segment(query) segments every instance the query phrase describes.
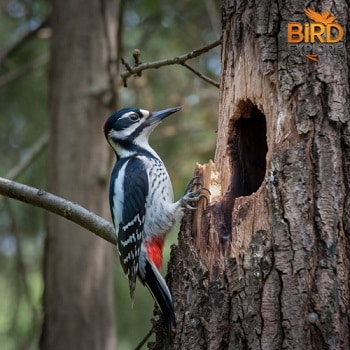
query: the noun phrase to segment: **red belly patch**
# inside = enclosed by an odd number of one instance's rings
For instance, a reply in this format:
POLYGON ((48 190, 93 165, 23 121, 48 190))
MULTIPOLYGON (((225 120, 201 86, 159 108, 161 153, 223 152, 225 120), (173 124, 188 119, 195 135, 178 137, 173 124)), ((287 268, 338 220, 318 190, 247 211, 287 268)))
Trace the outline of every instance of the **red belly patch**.
POLYGON ((159 270, 161 270, 162 266, 162 254, 164 243, 164 238, 162 237, 155 237, 150 241, 145 243, 145 245, 149 259, 153 262, 158 269, 159 270))

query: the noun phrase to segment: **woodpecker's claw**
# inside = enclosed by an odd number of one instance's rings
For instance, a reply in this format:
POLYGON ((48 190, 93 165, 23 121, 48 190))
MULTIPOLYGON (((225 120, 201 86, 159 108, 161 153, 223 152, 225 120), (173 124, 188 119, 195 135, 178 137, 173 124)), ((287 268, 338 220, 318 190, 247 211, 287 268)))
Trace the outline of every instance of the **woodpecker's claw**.
POLYGON ((203 194, 202 191, 206 191, 210 196, 210 191, 202 186, 202 182, 195 180, 201 179, 201 177, 199 176, 194 176, 190 181, 186 187, 185 193, 181 200, 182 204, 182 206, 187 208, 188 209, 193 210, 197 209, 197 207, 190 205, 189 202, 198 202, 203 198, 205 198, 208 203, 208 199, 207 195, 203 194))
MULTIPOLYGON (((201 194, 198 196, 193 199, 193 198, 190 200, 188 201, 193 202, 198 202, 201 198, 205 198, 206 200, 207 201, 208 201, 208 197, 206 195, 202 194, 201 194)), ((187 209, 194 210, 198 209, 197 208, 197 207, 192 206, 189 204, 185 202, 186 203, 185 206, 187 209)), ((207 189, 202 189, 205 190, 207 189)))
POLYGON ((190 192, 192 192, 194 187, 199 186, 200 186, 203 184, 199 181, 195 182, 195 180, 200 179, 202 178, 199 176, 194 176, 189 182, 186 187, 185 191, 185 195, 189 193, 190 192))

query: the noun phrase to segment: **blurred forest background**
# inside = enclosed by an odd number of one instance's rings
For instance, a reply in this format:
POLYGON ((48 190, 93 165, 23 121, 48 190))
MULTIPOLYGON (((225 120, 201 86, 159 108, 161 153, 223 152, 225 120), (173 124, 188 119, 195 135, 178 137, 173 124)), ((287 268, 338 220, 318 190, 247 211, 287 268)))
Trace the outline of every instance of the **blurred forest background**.
MULTIPOLYGON (((50 0, 0 0, 0 103, 1 107, 0 124, 0 175, 39 188, 47 188, 47 147, 49 121, 47 109, 48 101, 48 70, 50 62, 50 0)), ((142 77, 129 77, 127 89, 118 78, 118 108, 133 106, 154 110, 180 105, 184 106, 184 110, 170 118, 158 128, 151 138, 151 143, 164 161, 172 179, 176 198, 182 194, 187 181, 191 178, 196 162, 205 163, 214 156, 216 136, 219 89, 207 83, 182 66, 176 65, 143 72, 142 77)), ((6 198, 0 198, 0 349, 37 349, 42 325, 42 306, 43 280, 42 275, 43 247, 46 228, 44 211, 6 198)), ((214 41, 220 37, 220 0, 190 1, 131 0, 122 5, 116 0, 116 7, 122 10, 122 35, 120 56, 133 63, 132 50, 138 48, 141 52, 140 61, 148 62, 184 54, 214 41)), ((138 285, 134 308, 131 309, 127 280, 121 271, 116 257, 114 279, 121 282, 115 289, 115 296, 118 349, 133 349, 151 328, 149 320, 152 315, 153 301, 146 289, 138 285)), ((220 48, 216 48, 187 63, 203 74, 218 82, 220 73, 220 48)), ((170 244, 176 243, 176 228, 167 242, 166 256, 170 251, 170 244)), ((101 139, 103 123, 108 116, 95 116, 101 120, 101 139)), ((106 153, 110 151, 106 142, 106 153)))

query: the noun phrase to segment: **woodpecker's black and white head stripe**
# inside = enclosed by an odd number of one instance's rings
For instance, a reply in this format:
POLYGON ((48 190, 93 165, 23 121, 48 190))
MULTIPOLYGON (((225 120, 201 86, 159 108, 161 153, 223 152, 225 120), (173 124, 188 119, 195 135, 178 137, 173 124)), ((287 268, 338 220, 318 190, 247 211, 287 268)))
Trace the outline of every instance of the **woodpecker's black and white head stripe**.
POLYGON ((152 112, 143 109, 133 108, 125 108, 112 114, 105 124, 104 129, 105 136, 119 158, 128 157, 138 153, 143 153, 147 152, 154 155, 153 149, 149 146, 148 141, 149 135, 158 124, 166 117, 180 110, 183 107, 174 107, 168 109, 152 112))
POLYGON ((148 126, 146 122, 151 112, 141 109, 133 108, 125 108, 112 114, 106 123, 104 129, 106 138, 118 141, 129 139, 133 139, 138 136, 143 129, 148 126))

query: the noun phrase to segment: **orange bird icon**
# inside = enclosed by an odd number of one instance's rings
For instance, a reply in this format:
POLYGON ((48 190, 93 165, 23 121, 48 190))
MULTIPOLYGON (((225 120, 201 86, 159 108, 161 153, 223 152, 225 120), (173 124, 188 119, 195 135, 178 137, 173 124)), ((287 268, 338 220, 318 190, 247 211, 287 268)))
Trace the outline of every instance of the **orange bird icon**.
POLYGON ((332 23, 336 18, 335 16, 330 16, 330 12, 327 10, 321 13, 316 12, 309 8, 304 10, 305 13, 308 18, 315 22, 324 24, 325 25, 332 23))

